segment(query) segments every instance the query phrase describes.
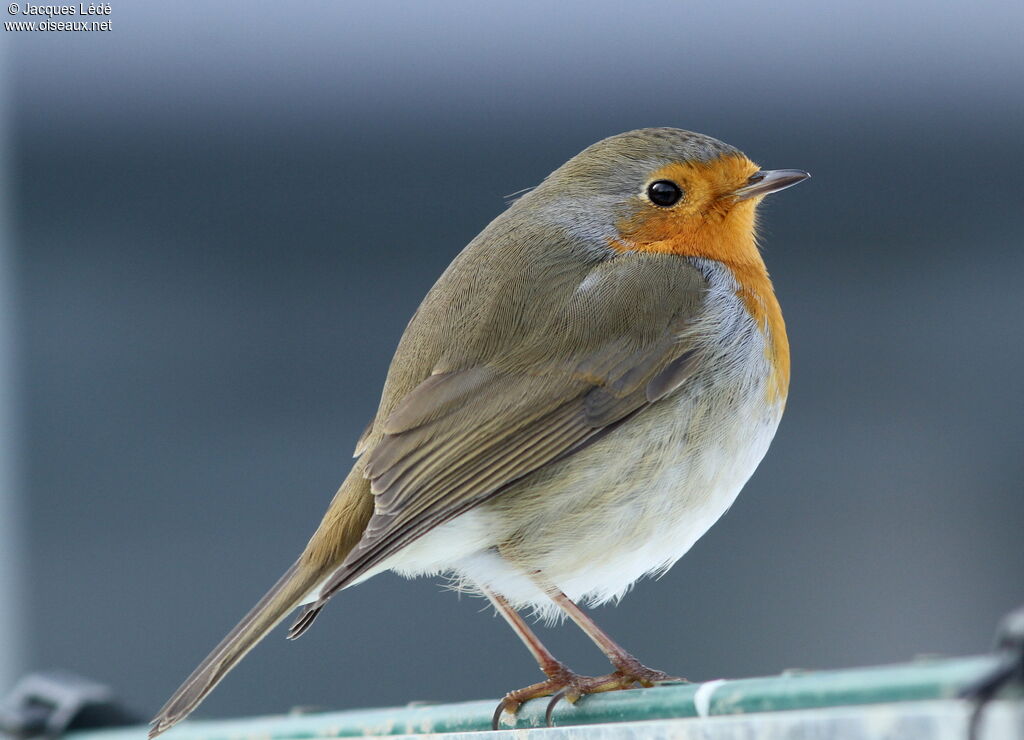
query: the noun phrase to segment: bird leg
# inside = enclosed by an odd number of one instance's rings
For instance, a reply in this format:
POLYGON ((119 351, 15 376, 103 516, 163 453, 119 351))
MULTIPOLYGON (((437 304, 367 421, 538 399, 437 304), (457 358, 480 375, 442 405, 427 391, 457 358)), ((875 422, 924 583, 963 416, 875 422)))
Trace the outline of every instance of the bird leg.
POLYGON ((554 695, 592 679, 578 675, 558 660, 553 655, 541 642, 525 621, 508 603, 502 596, 478 585, 480 589, 523 642, 534 657, 543 673, 547 676, 548 680, 541 682, 510 692, 499 702, 492 719, 492 728, 497 730, 503 713, 507 711, 514 716, 523 703, 530 699, 554 695))
POLYGON ((546 593, 584 632, 602 651, 616 669, 612 673, 598 677, 584 677, 552 695, 546 711, 547 721, 551 725, 551 713, 559 701, 564 698, 574 704, 582 695, 637 687, 650 687, 667 682, 681 682, 686 680, 647 667, 615 642, 611 637, 597 626, 593 619, 562 592, 549 584, 540 583, 546 593))
POLYGON ((662 672, 648 668, 640 663, 637 659, 616 643, 609 635, 599 628, 592 618, 558 589, 547 588, 548 595, 583 631, 602 651, 623 677, 632 677, 635 682, 648 687, 663 681, 680 681, 685 680, 669 676, 662 672))
POLYGON ((579 675, 555 658, 521 617, 502 596, 484 587, 479 587, 530 651, 548 680, 508 693, 498 705, 492 719, 492 728, 498 729, 501 716, 506 711, 514 715, 523 703, 534 698, 551 696, 544 715, 547 725, 551 726, 553 709, 563 698, 573 704, 584 695, 631 688, 635 686, 651 687, 659 683, 684 680, 646 667, 603 632, 589 616, 559 590, 546 584, 542 584, 546 593, 598 646, 616 668, 615 672, 602 676, 594 677, 579 675))

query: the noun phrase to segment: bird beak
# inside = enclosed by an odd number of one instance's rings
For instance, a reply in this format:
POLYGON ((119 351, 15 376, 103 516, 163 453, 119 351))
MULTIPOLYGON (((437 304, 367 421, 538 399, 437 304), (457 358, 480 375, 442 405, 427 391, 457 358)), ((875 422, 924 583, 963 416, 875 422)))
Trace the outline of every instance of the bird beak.
POLYGON ((734 191, 731 195, 740 201, 780 191, 790 187, 810 177, 809 172, 793 169, 780 169, 778 170, 761 170, 754 173, 748 180, 748 184, 734 191))

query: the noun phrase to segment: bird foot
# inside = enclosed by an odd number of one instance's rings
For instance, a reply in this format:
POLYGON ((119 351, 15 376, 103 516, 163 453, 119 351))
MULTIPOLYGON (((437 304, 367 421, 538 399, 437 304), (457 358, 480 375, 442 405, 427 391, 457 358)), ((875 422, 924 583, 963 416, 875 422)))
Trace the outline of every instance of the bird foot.
POLYGON ((549 676, 548 680, 541 682, 507 693, 499 703, 492 717, 492 729, 497 730, 503 713, 507 712, 514 716, 518 711, 522 704, 531 699, 549 696, 561 691, 568 686, 574 685, 588 678, 577 674, 567 667, 559 663, 549 668, 545 668, 544 672, 549 676))
POLYGON ((630 656, 618 663, 617 670, 606 675, 594 677, 580 675, 561 665, 550 673, 548 680, 509 693, 499 702, 492 719, 492 728, 497 731, 503 712, 515 715, 522 704, 531 699, 551 696, 545 711, 546 726, 553 726, 552 715, 558 703, 564 699, 573 705, 584 695, 642 687, 648 688, 662 683, 686 681, 649 668, 630 656))

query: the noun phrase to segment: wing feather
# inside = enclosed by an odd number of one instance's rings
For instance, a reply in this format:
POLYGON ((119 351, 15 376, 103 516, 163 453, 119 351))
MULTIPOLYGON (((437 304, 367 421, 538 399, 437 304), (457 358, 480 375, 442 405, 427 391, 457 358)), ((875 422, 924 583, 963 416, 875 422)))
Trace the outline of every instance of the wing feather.
MULTIPOLYGON (((387 392, 366 447, 364 471, 375 497, 375 512, 357 545, 323 590, 312 611, 361 574, 434 527, 496 495, 513 482, 575 452, 619 422, 676 390, 700 365, 700 354, 694 350, 694 326, 707 284, 695 267, 675 257, 630 254, 596 265, 576 291, 562 289, 566 297, 543 313, 515 298, 525 286, 503 286, 493 292, 512 304, 514 325, 499 324, 502 342, 479 341, 461 357, 449 354, 438 361, 444 372, 431 371, 401 396, 389 402, 387 392)), ((489 304, 471 314, 493 320, 505 314, 489 304)), ((429 342, 414 337, 408 341, 422 353, 430 351, 429 342)), ((465 335, 481 336, 469 327, 465 335)))

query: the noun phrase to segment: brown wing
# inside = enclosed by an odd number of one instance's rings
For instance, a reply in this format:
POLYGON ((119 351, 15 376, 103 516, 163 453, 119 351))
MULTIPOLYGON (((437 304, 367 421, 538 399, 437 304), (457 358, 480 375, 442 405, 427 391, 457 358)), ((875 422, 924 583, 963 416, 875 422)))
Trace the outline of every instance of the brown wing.
MULTIPOLYGON (((413 395, 443 393, 447 385, 472 389, 421 424, 387 433, 368 458, 364 469, 375 495, 375 512, 360 542, 346 560, 345 567, 361 572, 427 531, 498 493, 505 486, 557 459, 567 455, 664 394, 668 386, 675 388, 696 367, 695 353, 670 340, 636 360, 624 376, 597 379, 578 370, 544 375, 515 375, 484 367, 436 376, 415 391, 413 395)), ((394 428, 390 416, 384 429, 394 428)))
MULTIPOLYGON (((359 543, 321 593, 319 605, 359 575, 426 532, 500 492, 505 486, 576 450, 622 420, 677 388, 700 363, 693 347, 693 324, 707 286, 701 274, 687 262, 674 257, 628 254, 595 265, 581 283, 547 311, 529 313, 514 343, 505 338, 498 351, 474 364, 431 374, 379 416, 368 436, 364 470, 375 496, 375 512, 359 543)), ((455 364, 450 356, 437 364, 455 364)))

